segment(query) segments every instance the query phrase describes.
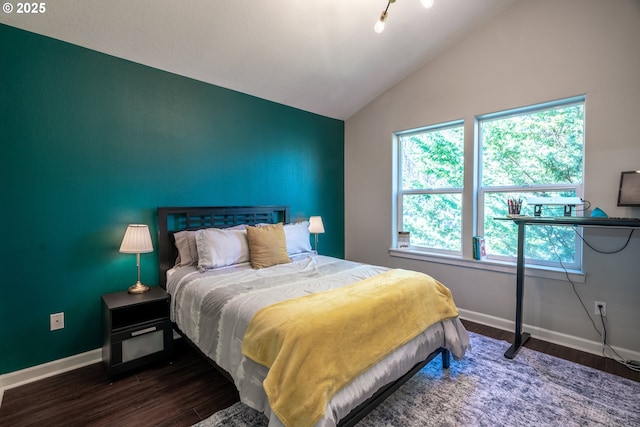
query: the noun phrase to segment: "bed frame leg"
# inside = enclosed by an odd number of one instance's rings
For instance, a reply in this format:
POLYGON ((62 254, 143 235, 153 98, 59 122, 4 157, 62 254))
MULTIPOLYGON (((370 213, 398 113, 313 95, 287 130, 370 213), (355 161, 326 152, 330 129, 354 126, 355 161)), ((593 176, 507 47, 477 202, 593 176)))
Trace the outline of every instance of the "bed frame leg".
POLYGON ((443 369, 449 369, 450 365, 450 351, 446 349, 443 349, 442 352, 442 363, 443 369))

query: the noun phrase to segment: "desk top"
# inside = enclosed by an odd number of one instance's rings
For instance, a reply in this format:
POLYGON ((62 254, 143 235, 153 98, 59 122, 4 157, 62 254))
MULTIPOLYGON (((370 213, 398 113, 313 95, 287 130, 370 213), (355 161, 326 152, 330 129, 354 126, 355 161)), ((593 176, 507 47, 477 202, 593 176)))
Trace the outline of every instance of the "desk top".
POLYGON ((499 218, 495 218, 499 220, 509 220, 518 224, 522 223, 527 224, 569 225, 584 226, 615 227, 623 227, 640 228, 640 218, 615 218, 593 217, 546 217, 524 216, 510 216, 512 217, 499 218))

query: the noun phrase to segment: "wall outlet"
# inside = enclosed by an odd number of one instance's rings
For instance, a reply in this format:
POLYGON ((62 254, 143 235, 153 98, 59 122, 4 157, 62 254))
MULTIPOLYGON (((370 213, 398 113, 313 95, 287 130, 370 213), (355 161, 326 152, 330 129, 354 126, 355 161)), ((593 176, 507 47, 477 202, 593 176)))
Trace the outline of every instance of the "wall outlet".
POLYGON ((601 316, 606 316, 606 302, 596 301, 595 300, 594 307, 594 314, 600 316, 601 313, 603 315, 601 316), (602 306, 602 310, 600 312, 600 306, 602 306))
POLYGON ((64 314, 62 311, 61 313, 57 313, 53 314, 50 315, 50 330, 52 331, 65 328, 64 327, 64 314))

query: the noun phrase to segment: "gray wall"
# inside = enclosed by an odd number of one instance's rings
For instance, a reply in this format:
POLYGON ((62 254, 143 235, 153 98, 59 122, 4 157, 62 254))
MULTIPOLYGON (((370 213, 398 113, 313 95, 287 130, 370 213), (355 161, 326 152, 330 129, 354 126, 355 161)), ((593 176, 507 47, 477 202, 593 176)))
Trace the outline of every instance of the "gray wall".
MULTIPOLYGON (((393 209, 392 132, 463 118, 465 122, 465 144, 469 154, 473 147, 473 116, 586 93, 585 198, 611 215, 640 217, 640 209, 615 207, 620 170, 640 169, 640 136, 637 125, 640 114, 640 2, 636 0, 521 0, 392 88, 347 121, 345 127, 345 252, 348 259, 423 271, 439 279, 451 289, 463 316, 506 328, 512 327, 515 310, 515 271, 497 272, 477 269, 472 262, 464 267, 391 257, 393 209)), ((636 359, 640 352, 640 336, 636 330, 640 320, 640 262, 640 232, 636 232, 626 250, 616 255, 602 255, 585 248, 584 263, 586 281, 575 286, 592 314, 595 300, 607 302, 610 343, 636 359)), ((567 281, 529 277, 525 281, 524 323, 535 335, 571 346, 597 352, 600 339, 567 281)), ((625 230, 591 230, 586 233, 588 240, 598 247, 607 250, 622 246, 628 234, 625 230)), ((473 174, 467 173, 464 206, 471 206, 474 201, 470 192, 473 174)), ((471 210, 465 210, 465 237, 473 234, 471 210)), ((471 259, 471 240, 466 238, 465 256, 471 259)), ((468 155, 465 166, 470 172, 473 165, 468 155)))

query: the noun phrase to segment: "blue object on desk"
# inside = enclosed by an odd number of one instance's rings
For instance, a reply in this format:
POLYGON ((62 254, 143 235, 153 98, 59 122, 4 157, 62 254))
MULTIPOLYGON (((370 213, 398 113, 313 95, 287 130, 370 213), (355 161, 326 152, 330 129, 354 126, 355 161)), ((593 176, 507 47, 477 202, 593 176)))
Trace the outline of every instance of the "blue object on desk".
POLYGON ((601 209, 597 207, 592 211, 591 217, 606 218, 609 216, 601 209))

